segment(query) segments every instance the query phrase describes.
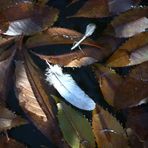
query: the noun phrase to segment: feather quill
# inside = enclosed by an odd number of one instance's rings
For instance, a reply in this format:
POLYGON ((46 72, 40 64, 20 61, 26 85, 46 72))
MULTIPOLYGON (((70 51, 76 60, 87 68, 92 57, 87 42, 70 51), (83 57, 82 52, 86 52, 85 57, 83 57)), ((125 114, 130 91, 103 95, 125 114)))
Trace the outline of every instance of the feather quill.
POLYGON ((46 61, 49 67, 49 68, 46 69, 46 74, 45 72, 46 78, 46 80, 49 84, 54 86, 54 88, 58 91, 60 95, 64 98, 70 103, 74 106, 78 108, 83 110, 87 110, 89 111, 94 109, 95 107, 95 102, 86 94, 84 92, 76 83, 71 76, 72 75, 66 74, 64 74, 61 67, 57 65, 51 65, 46 61))

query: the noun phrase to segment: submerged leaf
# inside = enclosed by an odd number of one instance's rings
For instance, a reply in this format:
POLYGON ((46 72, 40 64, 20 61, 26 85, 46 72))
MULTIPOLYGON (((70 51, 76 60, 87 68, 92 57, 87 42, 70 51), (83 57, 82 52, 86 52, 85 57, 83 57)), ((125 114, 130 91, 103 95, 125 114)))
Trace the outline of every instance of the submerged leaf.
POLYGON ((0 131, 5 131, 18 126, 26 124, 27 122, 26 120, 16 115, 5 107, 1 105, 0 106, 0 131))
POLYGON ((26 148, 26 146, 22 144, 17 141, 13 140, 15 139, 9 138, 10 139, 6 138, 8 137, 0 136, 0 148, 26 148))
POLYGON ((117 49, 112 56, 108 59, 107 64, 108 66, 113 67, 121 67, 134 65, 139 64, 148 60, 148 32, 143 32, 145 33, 141 33, 133 37, 128 40, 117 49))
POLYGON ((62 130, 63 134, 65 139, 71 147, 76 148, 82 147, 89 148, 95 148, 95 142, 91 128, 90 124, 86 118, 83 115, 61 101, 62 102, 57 104, 58 110, 58 118, 61 130, 62 130))
POLYGON ((98 105, 94 111, 93 110, 93 115, 92 124, 94 135, 95 133, 96 140, 98 147, 107 148, 116 148, 114 147, 123 148, 128 148, 128 141, 124 130, 120 123, 118 122, 116 118, 111 115, 108 111, 106 111, 98 105))

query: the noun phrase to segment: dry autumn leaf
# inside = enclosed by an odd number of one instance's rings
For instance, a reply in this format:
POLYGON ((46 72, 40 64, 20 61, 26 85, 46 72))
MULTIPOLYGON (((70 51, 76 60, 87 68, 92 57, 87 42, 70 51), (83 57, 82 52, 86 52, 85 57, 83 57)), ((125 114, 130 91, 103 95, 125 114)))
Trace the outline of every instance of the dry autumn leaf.
POLYGON ((119 122, 118 122, 116 118, 112 116, 109 112, 105 110, 101 107, 98 104, 96 108, 93 112, 92 123, 93 130, 96 140, 98 147, 105 148, 116 148, 114 147, 123 148, 128 148, 128 140, 126 136, 126 134, 123 128, 119 122))
MULTIPOLYGON (((60 28, 52 27, 54 28, 49 28, 47 31, 37 34, 32 37, 31 37, 27 40, 26 45, 29 48, 34 48, 39 46, 61 44, 73 44, 74 42, 79 40, 79 39, 84 35, 76 31, 64 28, 60 28)), ((92 40, 88 38, 85 40, 80 44, 90 46, 101 49, 104 47, 102 47, 98 44, 92 40)))
POLYGON ((26 124, 27 122, 26 120, 16 115, 5 107, 1 105, 0 106, 0 131, 4 131, 9 130, 12 128, 26 124))
MULTIPOLYGON (((16 80, 16 85, 18 88, 18 92, 20 91, 19 97, 18 99, 20 100, 20 104, 26 113, 32 121, 37 127, 37 128, 41 130, 45 136, 58 146, 61 147, 67 147, 67 145, 63 139, 59 129, 56 117, 56 108, 54 104, 53 99, 49 97, 49 93, 47 93, 47 89, 45 89, 44 80, 42 75, 40 71, 35 65, 28 54, 26 50, 24 48, 23 53, 20 54, 23 56, 24 65, 25 69, 23 68, 23 64, 21 64, 21 67, 16 70, 18 70, 16 74, 17 75, 16 80), (22 69, 22 71, 19 70, 22 69), (31 101, 31 103, 28 102, 31 101)), ((52 93, 51 87, 49 91, 52 93)))
POLYGON ((110 58, 106 62, 108 66, 113 67, 121 67, 135 65, 139 64, 148 60, 148 32, 143 32, 145 33, 141 33, 133 37, 128 40, 117 49, 110 58))
MULTIPOLYGON (((3 31, 4 34, 7 35, 14 36, 23 34, 28 35, 33 33, 38 32, 44 29, 50 25, 52 25, 57 18, 58 14, 58 10, 54 8, 50 8, 47 6, 43 6, 35 5, 32 3, 28 1, 24 2, 21 2, 16 5, 16 4, 7 9, 3 10, 0 14, 0 21, 2 22, 1 24, 2 26, 6 24, 9 26, 7 31, 3 31), (6 12, 4 13, 3 11, 4 11, 6 12)), ((1 30, 4 28, 0 28, 1 30)))
POLYGON ((105 34, 114 35, 112 36, 119 37, 129 37, 134 36, 134 35, 145 31, 148 27, 148 18, 147 20, 148 14, 148 8, 146 7, 142 8, 138 8, 132 9, 116 17, 115 18, 108 27, 105 31, 105 34))

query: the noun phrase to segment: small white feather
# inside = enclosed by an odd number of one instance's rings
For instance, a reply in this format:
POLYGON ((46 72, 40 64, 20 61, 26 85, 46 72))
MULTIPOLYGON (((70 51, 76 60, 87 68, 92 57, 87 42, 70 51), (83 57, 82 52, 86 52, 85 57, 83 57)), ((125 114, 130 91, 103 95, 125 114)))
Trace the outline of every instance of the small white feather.
POLYGON ((87 110, 89 111, 94 109, 95 107, 95 102, 86 94, 84 92, 76 83, 71 76, 71 75, 63 73, 61 67, 60 67, 57 65, 51 66, 53 65, 48 64, 49 66, 50 67, 46 69, 46 74, 45 72, 46 78, 46 79, 50 84, 54 86, 54 88, 58 91, 60 95, 64 98, 70 103, 76 107, 83 110, 87 110))

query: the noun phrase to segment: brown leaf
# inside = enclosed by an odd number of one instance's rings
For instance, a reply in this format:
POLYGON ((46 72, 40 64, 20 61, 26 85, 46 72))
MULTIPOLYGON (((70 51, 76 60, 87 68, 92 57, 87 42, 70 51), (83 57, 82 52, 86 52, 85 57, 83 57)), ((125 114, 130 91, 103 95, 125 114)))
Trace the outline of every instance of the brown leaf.
POLYGON ((145 33, 141 33, 133 37, 128 40, 117 49, 112 56, 108 59, 107 64, 108 66, 113 67, 121 67, 134 65, 139 64, 148 60, 148 47, 147 49, 148 43, 148 32, 143 32, 145 33))
MULTIPOLYGON (((59 28, 53 27, 55 28, 49 28, 46 32, 40 33, 31 37, 27 40, 26 46, 29 48, 31 48, 45 45, 60 44, 73 44, 74 42, 79 40, 79 39, 84 35, 76 31, 64 28, 59 28)), ((100 48, 98 49, 104 48, 102 47, 95 42, 88 38, 81 43, 83 45, 91 46, 96 48, 100 48)))
POLYGON ((11 48, 4 51, 0 54, 0 93, 1 101, 0 101, 3 105, 7 97, 7 93, 10 89, 12 80, 11 74, 12 76, 14 69, 13 65, 13 61, 16 50, 15 44, 14 46, 11 47, 11 48))
MULTIPOLYGON (((115 106, 115 101, 116 103, 115 97, 116 93, 118 90, 118 89, 123 82, 125 80, 114 71, 114 70, 99 64, 96 64, 92 66, 93 69, 95 73, 96 79, 98 80, 100 88, 104 97, 104 98, 109 105, 115 106)), ((120 101, 120 98, 117 98, 117 102, 120 101)))
POLYGON ((131 106, 139 104, 140 102, 148 97, 148 81, 144 81, 141 79, 136 79, 130 75, 128 76, 124 79, 124 81, 119 87, 117 91, 115 96, 115 100, 114 103, 116 107, 122 109, 120 108, 125 108, 131 106))
POLYGON ((108 111, 106 111, 98 105, 94 111, 93 110, 93 114, 92 125, 94 134, 96 138, 96 140, 98 147, 107 148, 116 148, 114 147, 123 148, 128 148, 128 143, 126 135, 124 130, 120 123, 116 120, 116 118, 111 115, 108 111))
POLYGON ((108 50, 105 50, 93 48, 89 47, 91 48, 86 48, 82 49, 82 51, 80 50, 74 51, 67 53, 59 55, 46 55, 38 54, 34 52, 33 53, 39 57, 44 60, 46 60, 50 63, 56 64, 67 67, 79 67, 89 65, 95 62, 103 60, 104 58, 108 56, 108 50))
POLYGON ((82 6, 76 14, 71 17, 85 17, 94 18, 105 17, 109 15, 108 3, 107 0, 87 0, 89 1, 85 2, 84 6, 82 6))
POLYGON ((21 2, 16 5, 14 5, 9 8, 5 10, 0 13, 0 17, 1 25, 6 24, 4 23, 9 23, 9 29, 5 32, 3 33, 6 35, 14 35, 27 34, 27 35, 31 33, 37 32, 46 28, 47 26, 52 25, 57 18, 58 14, 58 10, 54 8, 50 8, 46 6, 40 6, 36 4, 36 5, 30 2, 21 2))
POLYGON ((136 107, 128 109, 128 112, 127 116, 128 114, 127 123, 127 127, 129 127, 134 131, 141 141, 147 141, 148 139, 148 123, 147 125, 148 121, 148 108, 143 106, 143 107, 141 106, 137 106, 139 107, 136 107))
POLYGON ((12 112, 6 108, 4 106, 0 105, 0 131, 5 131, 11 129, 11 128, 26 124, 27 122, 26 120, 16 115, 12 112))
MULTIPOLYGON (((16 84, 18 92, 20 91, 19 96, 20 105, 24 111, 28 116, 35 126, 49 139, 59 147, 67 147, 67 145, 64 141, 60 132, 60 130, 58 126, 56 115, 56 109, 55 104, 52 99, 47 92, 44 84, 44 80, 42 75, 40 71, 34 64, 27 52, 23 50, 24 51, 20 53, 23 55, 24 66, 21 62, 21 66, 16 68, 16 84)), ((53 93, 51 89, 49 87, 48 92, 53 93)))
POLYGON ((4 136, 0 136, 0 148, 26 148, 26 146, 22 144, 17 141, 13 140, 15 139, 9 138, 8 140, 8 138, 4 136))
POLYGON ((120 15, 114 19, 105 31, 105 34, 109 34, 117 37, 129 37, 133 36, 138 33, 144 32, 148 26, 148 18, 147 20, 148 8, 146 7, 142 8, 138 8, 132 9, 120 15))

